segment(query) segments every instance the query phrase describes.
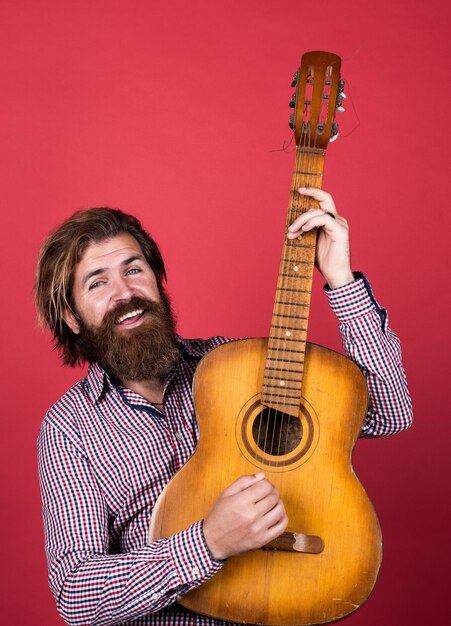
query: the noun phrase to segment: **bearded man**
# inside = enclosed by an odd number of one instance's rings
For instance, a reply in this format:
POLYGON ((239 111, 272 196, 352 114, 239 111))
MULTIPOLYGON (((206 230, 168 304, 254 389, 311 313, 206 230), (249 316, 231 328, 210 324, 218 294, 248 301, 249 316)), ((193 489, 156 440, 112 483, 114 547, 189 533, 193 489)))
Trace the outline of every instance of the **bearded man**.
MULTIPOLYGON (((207 516, 176 535, 148 543, 147 532, 155 502, 168 481, 188 460, 197 446, 198 430, 191 391, 192 380, 197 364, 206 353, 229 339, 187 340, 178 336, 165 286, 166 275, 159 248, 137 219, 118 210, 99 208, 77 212, 51 234, 40 253, 36 282, 36 302, 41 321, 50 329, 65 365, 89 363, 88 374, 48 410, 39 434, 39 464, 49 582, 62 618, 69 624, 220 624, 217 620, 192 613, 176 604, 180 596, 205 582, 219 570, 227 558, 266 545, 286 530, 287 518, 277 490, 263 474, 240 477, 220 495, 207 516)), ((307 212, 292 224, 287 235, 291 240, 314 228, 319 228, 317 263, 328 285, 325 291, 338 319, 346 353, 360 365, 367 379, 371 400, 360 435, 370 437, 392 434, 408 427, 413 417, 397 337, 388 327, 386 311, 377 304, 365 276, 351 272, 347 222, 338 215, 331 196, 322 190, 302 188, 298 191, 319 201, 321 207, 307 212)))

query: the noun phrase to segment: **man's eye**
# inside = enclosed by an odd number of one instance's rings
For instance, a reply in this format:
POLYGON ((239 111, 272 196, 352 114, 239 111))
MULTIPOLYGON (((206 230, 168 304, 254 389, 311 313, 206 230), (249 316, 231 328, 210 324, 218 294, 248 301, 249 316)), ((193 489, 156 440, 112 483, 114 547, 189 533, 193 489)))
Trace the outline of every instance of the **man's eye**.
POLYGON ((139 273, 142 271, 138 268, 132 268, 127 271, 127 274, 134 274, 139 273))
POLYGON ((103 281, 96 281, 96 282, 90 285, 89 288, 90 290, 98 287, 102 285, 103 283, 103 281))

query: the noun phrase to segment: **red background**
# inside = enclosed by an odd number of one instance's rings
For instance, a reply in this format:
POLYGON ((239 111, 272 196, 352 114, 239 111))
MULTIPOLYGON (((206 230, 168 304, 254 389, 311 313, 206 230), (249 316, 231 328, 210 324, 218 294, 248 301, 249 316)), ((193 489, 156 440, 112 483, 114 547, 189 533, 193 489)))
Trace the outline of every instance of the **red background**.
MULTIPOLYGON (((287 124, 291 77, 304 50, 325 49, 341 54, 348 95, 340 139, 329 147, 324 188, 333 191, 339 210, 350 220, 354 268, 365 270, 381 303, 389 307, 391 323, 401 337, 417 422, 412 430, 391 439, 360 442, 354 456, 355 467, 378 511, 384 535, 384 561, 377 586, 367 603, 348 620, 354 626, 445 624, 450 535, 448 478, 450 425, 447 398, 449 287, 445 274, 450 226, 446 179, 449 168, 449 1, 433 0, 427 2, 263 0, 120 1, 2 0, 0 4, 0 70, 2 270, 2 428, 1 447, 2 624, 62 624, 47 586, 36 468, 36 435, 44 412, 81 373, 62 368, 35 320, 32 289, 37 251, 48 232, 77 208, 105 204, 137 213, 161 245, 167 262, 169 282, 183 335, 267 335, 294 154, 279 150, 291 138, 287 124)), ((336 324, 325 303, 317 275, 310 338, 336 349, 339 345, 336 324)))

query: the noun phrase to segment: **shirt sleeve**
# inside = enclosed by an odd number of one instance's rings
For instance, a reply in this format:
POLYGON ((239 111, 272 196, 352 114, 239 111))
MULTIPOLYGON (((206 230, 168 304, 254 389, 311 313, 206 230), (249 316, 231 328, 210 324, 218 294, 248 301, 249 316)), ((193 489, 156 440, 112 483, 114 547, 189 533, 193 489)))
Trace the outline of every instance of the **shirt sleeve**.
POLYGON ((400 343, 396 334, 389 328, 387 311, 378 304, 372 292, 370 284, 363 274, 355 273, 355 281, 342 287, 330 290, 326 284, 325 291, 332 309, 339 321, 339 328, 346 355, 359 365, 366 379, 369 392, 369 403, 368 410, 361 429, 361 437, 387 436, 404 430, 410 426, 413 420, 412 406, 403 365, 400 343))
POLYGON ((45 545, 49 568, 49 580, 60 614, 69 625, 102 625, 122 623, 162 609, 175 601, 178 596, 201 584, 220 569, 222 562, 211 558, 202 532, 202 522, 195 523, 185 530, 173 536, 159 540, 128 553, 109 554, 108 510, 96 481, 92 475, 89 462, 80 446, 72 439, 48 422, 44 422, 39 435, 39 466, 45 537, 45 545))

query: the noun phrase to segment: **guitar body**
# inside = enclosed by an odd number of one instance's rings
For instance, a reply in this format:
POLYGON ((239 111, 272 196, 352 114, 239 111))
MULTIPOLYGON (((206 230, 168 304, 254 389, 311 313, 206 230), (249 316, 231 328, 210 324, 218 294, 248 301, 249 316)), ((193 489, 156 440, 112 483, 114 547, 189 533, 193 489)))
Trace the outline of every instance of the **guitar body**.
POLYGON ((268 339, 246 339, 223 344, 204 357, 197 370, 194 382, 194 396, 200 431, 200 442, 194 455, 163 491, 154 511, 150 533, 151 540, 173 535, 205 516, 221 492, 241 475, 262 472, 278 489, 289 519, 287 531, 320 537, 324 545, 320 553, 260 549, 228 560, 213 578, 181 598, 180 604, 193 611, 220 619, 243 623, 275 625, 318 624, 336 620, 352 612, 362 604, 374 587, 381 559, 381 533, 375 512, 351 465, 351 453, 358 436, 367 406, 366 382, 357 365, 338 353, 310 343, 306 346, 301 406, 284 414, 271 413, 260 403, 268 344, 268 339), (282 446, 273 442, 283 436, 282 446))

